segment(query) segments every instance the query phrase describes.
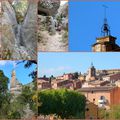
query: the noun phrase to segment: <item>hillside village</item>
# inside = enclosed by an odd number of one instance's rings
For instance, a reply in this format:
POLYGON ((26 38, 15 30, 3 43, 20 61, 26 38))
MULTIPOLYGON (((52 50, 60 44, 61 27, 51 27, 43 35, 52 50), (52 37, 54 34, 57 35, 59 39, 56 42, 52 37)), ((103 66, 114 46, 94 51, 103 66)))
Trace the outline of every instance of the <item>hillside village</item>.
POLYGON ((39 78, 38 79, 38 89, 40 90, 51 89, 55 89, 66 88, 72 90, 74 90, 83 94, 89 102, 89 103, 93 103, 92 108, 94 108, 93 105, 96 106, 98 107, 96 108, 104 108, 108 110, 109 110, 112 105, 120 104, 120 69, 99 70, 96 69, 92 63, 90 67, 89 67, 87 72, 83 74, 76 72, 77 73, 72 73, 64 74, 60 76, 55 77, 51 76, 52 77, 48 78, 46 76, 39 78))

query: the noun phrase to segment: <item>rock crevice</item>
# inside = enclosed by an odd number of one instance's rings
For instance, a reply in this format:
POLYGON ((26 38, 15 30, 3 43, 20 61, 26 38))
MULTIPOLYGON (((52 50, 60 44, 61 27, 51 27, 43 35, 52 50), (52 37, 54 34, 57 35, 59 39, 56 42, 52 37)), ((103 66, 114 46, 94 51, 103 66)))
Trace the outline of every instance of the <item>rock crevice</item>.
MULTIPOLYGON (((1 42, 2 50, 8 50, 12 53, 11 54, 8 59, 36 59, 36 55, 37 41, 36 33, 37 17, 37 3, 33 3, 29 2, 27 3, 28 8, 23 12, 26 12, 26 16, 24 13, 22 17, 23 21, 19 21, 16 16, 17 12, 14 6, 15 5, 13 5, 7 1, 3 1, 2 4, 3 13, 2 18, 2 38, 1 42)), ((19 5, 19 2, 18 3, 19 5)), ((4 58, 4 55, 3 56, 4 58)))

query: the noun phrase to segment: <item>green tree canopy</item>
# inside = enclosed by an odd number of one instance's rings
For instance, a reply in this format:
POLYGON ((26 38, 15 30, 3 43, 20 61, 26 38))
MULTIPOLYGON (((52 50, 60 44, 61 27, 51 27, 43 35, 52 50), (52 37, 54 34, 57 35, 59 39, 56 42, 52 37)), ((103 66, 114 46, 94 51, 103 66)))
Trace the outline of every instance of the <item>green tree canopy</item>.
POLYGON ((37 98, 36 91, 32 90, 29 86, 23 86, 22 91, 22 93, 16 98, 18 102, 19 100, 19 103, 23 104, 23 106, 29 104, 30 105, 30 109, 35 112, 37 111, 37 98))
POLYGON ((84 118, 85 114, 85 112, 86 98, 84 96, 77 92, 64 89, 60 89, 58 90, 50 90, 40 91, 38 94, 38 102, 41 103, 41 104, 38 109, 38 114, 41 115, 41 114, 44 115, 56 114, 56 115, 61 117, 62 118, 84 118))
POLYGON ((77 73, 76 71, 73 75, 74 80, 75 79, 78 79, 79 75, 78 71, 77 73))
POLYGON ((99 115, 101 119, 106 119, 119 120, 120 118, 120 105, 115 105, 111 106, 112 107, 108 110, 106 109, 100 109, 99 111, 99 115))
POLYGON ((37 114, 37 98, 36 91, 32 90, 29 86, 23 86, 22 89, 22 93, 15 97, 15 95, 13 99, 12 98, 12 103, 11 101, 8 112, 8 117, 6 118, 13 119, 20 119, 26 115, 25 110, 26 110, 26 106, 29 105, 29 110, 32 111, 33 114, 37 114))
POLYGON ((3 115, 4 117, 4 113, 8 113, 6 111, 7 106, 8 108, 9 98, 9 94, 7 93, 8 89, 8 84, 9 80, 8 77, 5 76, 3 71, 1 69, 0 71, 0 117, 1 119, 3 115))
POLYGON ((9 81, 8 77, 5 76, 2 70, 0 70, 0 94, 4 95, 7 91, 8 89, 8 81, 9 83, 8 79, 9 81))
POLYGON ((120 105, 116 105, 112 106, 110 111, 109 114, 109 119, 112 119, 110 118, 114 119, 118 119, 119 120, 120 118, 120 105))

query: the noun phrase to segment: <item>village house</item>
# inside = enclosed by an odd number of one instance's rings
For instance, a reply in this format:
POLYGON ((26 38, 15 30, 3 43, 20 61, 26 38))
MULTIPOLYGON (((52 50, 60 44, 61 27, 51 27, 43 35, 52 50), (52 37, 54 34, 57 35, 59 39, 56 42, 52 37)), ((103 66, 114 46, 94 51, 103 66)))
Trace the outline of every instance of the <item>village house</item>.
POLYGON ((52 83, 52 88, 55 89, 63 88, 72 89, 72 90, 81 88, 82 84, 80 80, 56 80, 52 81, 51 85, 52 83))
POLYGON ((120 80, 119 80, 115 82, 115 85, 119 87, 120 87, 120 80))
POLYGON ((110 81, 106 81, 94 80, 96 81, 85 82, 82 84, 82 88, 87 87, 95 87, 106 86, 110 84, 110 81))
POLYGON ((51 88, 51 84, 48 78, 38 78, 37 83, 38 89, 41 90, 46 89, 50 89, 51 88))
POLYGON ((120 73, 115 73, 117 74, 112 74, 104 76, 103 79, 104 81, 108 81, 115 82, 119 80, 120 80, 120 73))
POLYGON ((49 78, 47 77, 42 77, 38 78, 39 81, 43 81, 41 80, 45 81, 49 81, 49 78))
POLYGON ((57 76, 56 79, 61 80, 68 80, 73 78, 73 74, 69 73, 68 74, 64 74, 61 76, 57 76))
POLYGON ((69 80, 57 80, 59 79, 52 81, 52 88, 55 89, 62 88, 66 88, 70 89, 70 87, 73 87, 73 82, 69 80))
POLYGON ((65 88, 73 90, 78 90, 76 89, 84 88, 82 89, 86 88, 86 90, 90 88, 91 88, 95 89, 94 88, 98 89, 102 87, 113 87, 118 86, 119 88, 120 84, 120 81, 119 83, 120 77, 120 69, 116 69, 102 70, 96 70, 96 69, 92 63, 90 67, 89 67, 87 72, 83 74, 78 74, 78 79, 74 78, 74 73, 70 73, 61 75, 62 76, 53 77, 52 79, 45 77, 38 78, 38 89, 56 89, 65 88))
POLYGON ((118 87, 85 87, 87 88, 82 88, 78 90, 77 91, 85 95, 86 99, 91 102, 97 105, 99 106, 97 107, 103 108, 110 109, 111 106, 120 104, 120 88, 118 87))
POLYGON ((114 74, 120 73, 120 69, 109 69, 107 70, 96 70, 97 75, 98 74, 101 73, 105 75, 114 74))

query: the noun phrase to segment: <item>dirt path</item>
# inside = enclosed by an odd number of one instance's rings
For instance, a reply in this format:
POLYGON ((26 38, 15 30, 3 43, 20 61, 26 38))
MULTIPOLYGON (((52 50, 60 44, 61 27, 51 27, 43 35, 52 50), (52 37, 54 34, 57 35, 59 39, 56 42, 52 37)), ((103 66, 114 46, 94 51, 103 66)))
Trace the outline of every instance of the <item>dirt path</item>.
POLYGON ((38 43, 38 51, 53 51, 57 52, 68 51, 68 48, 66 44, 65 46, 65 44, 62 40, 62 35, 57 32, 55 33, 57 34, 50 36, 52 35, 48 35, 50 34, 46 31, 45 31, 41 33, 41 36, 43 36, 42 41, 38 43))

